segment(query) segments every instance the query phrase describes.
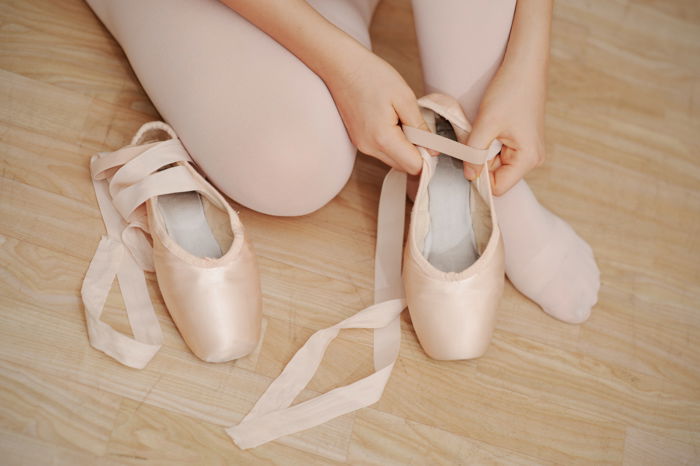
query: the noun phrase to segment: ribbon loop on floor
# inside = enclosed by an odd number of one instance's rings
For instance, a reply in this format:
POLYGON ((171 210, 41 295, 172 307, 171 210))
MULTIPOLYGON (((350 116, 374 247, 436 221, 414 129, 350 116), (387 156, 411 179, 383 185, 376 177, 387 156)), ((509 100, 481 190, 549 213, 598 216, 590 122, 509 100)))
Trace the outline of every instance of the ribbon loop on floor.
POLYGON ((175 138, 173 130, 163 122, 150 122, 142 126, 131 145, 113 152, 101 152, 91 157, 90 166, 94 190, 107 232, 102 238, 86 273, 81 290, 90 344, 125 365, 140 369, 146 366, 162 346, 162 332, 149 295, 144 270, 153 271, 152 248, 147 236, 148 228, 144 202, 154 196, 166 193, 194 190, 196 186, 186 168, 179 166, 158 170, 173 163, 190 161, 189 157, 178 139, 174 139, 135 146, 145 132, 154 129, 162 129, 175 138), (119 332, 101 320, 105 302, 115 278, 118 280, 133 337, 119 332))
POLYGON ((399 352, 401 335, 399 317, 406 305, 401 277, 401 264, 405 215, 406 174, 392 169, 385 178, 380 196, 375 257, 375 304, 330 327, 315 332, 297 352, 279 376, 270 385, 251 410, 238 425, 227 428, 227 432, 238 446, 243 449, 251 448, 287 435, 319 425, 339 416, 373 404, 379 400, 389 379, 399 352), (316 373, 328 346, 341 330, 350 328, 363 328, 374 329, 374 357, 375 373, 345 386, 336 388, 309 400, 290 406, 316 373))

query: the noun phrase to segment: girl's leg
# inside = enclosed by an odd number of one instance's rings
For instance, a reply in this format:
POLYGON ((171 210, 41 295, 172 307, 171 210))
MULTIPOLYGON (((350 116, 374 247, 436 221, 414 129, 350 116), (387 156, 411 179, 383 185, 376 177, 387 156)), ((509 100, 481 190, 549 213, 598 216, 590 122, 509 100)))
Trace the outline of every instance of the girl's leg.
MULTIPOLYGON (((173 126, 193 158, 216 186, 234 200, 254 210, 275 215, 302 215, 322 207, 342 189, 351 173, 356 153, 329 92, 322 80, 289 51, 229 8, 215 0, 87 0, 90 6, 123 48, 139 80, 163 118, 173 126)), ((377 0, 312 0, 311 4, 323 15, 369 48, 368 25, 377 0)))
POLYGON ((475 118, 482 96, 501 63, 507 44, 513 19, 516 0, 441 0, 437 2, 428 0, 412 0, 413 11, 426 93, 439 92, 452 96, 460 102, 467 117, 471 122, 475 118))
MULTIPOLYGON (((599 283, 599 273, 590 247, 573 230, 569 225, 539 204, 526 182, 523 180, 502 196, 495 198, 495 207, 505 246, 506 272, 512 283, 524 294, 536 302, 549 314, 564 321, 575 323, 586 321, 597 298, 599 283)), ((473 121, 485 90, 501 63, 508 41, 516 0, 412 0, 418 41, 426 91, 446 93, 459 100, 468 118, 473 121)))

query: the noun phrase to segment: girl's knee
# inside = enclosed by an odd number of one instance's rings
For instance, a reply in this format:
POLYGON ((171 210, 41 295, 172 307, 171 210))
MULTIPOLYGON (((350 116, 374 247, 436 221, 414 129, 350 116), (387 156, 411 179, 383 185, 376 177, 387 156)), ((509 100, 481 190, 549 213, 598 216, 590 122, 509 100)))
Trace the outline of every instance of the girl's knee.
POLYGON ((271 215, 296 216, 307 214, 323 207, 341 191, 351 175, 357 151, 351 142, 331 97, 313 100, 294 112, 286 108, 285 113, 242 132, 240 127, 222 128, 219 135, 214 134, 206 154, 201 153, 198 161, 213 183, 235 201, 251 209, 271 215))
POLYGON ((232 196, 234 200, 254 210, 271 215, 288 216, 297 216, 309 214, 323 207, 335 197, 345 186, 352 172, 356 153, 355 147, 344 139, 314 141, 310 136, 307 144, 274 148, 265 154, 261 152, 256 155, 271 161, 265 167, 257 170, 257 182, 244 191, 238 189, 238 196, 232 196), (287 157, 276 157, 283 151, 287 157))

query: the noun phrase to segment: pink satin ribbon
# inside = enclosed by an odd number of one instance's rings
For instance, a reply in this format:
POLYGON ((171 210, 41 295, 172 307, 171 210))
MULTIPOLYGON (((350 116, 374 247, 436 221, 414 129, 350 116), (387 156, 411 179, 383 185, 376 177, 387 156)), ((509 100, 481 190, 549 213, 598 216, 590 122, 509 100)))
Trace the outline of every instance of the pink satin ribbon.
MULTIPOLYGON (((406 306, 401 271, 405 214, 406 174, 392 169, 385 177, 380 195, 375 260, 374 304, 333 326, 315 332, 299 350, 238 425, 228 427, 226 431, 240 448, 247 449, 316 426, 336 417, 373 404, 381 398, 399 353, 401 336, 399 316, 406 306), (294 400, 314 376, 329 345, 344 328, 374 328, 374 374, 292 406, 294 400)), ((147 147, 128 147, 112 153, 103 153, 92 157, 91 166, 95 191, 107 230, 90 264, 81 290, 91 345, 130 367, 144 368, 161 347, 162 334, 146 287, 143 270, 152 267, 150 245, 145 236, 147 230, 142 203, 153 196, 196 189, 178 166, 154 173, 157 169, 189 157, 179 141, 174 139, 147 147), (105 301, 115 277, 119 280, 134 338, 119 332, 100 320, 105 301)), ((418 145, 439 149, 454 157, 474 163, 485 163, 487 151, 471 148, 430 132, 404 127, 407 138, 418 145)), ((142 128, 131 143, 137 142, 146 130, 160 127, 154 123, 152 128, 142 128)), ((425 158, 430 156, 423 149, 420 154, 425 158)))
POLYGON ((92 346, 127 366, 140 369, 146 366, 162 346, 162 332, 147 289, 144 270, 153 271, 152 250, 146 235, 148 231, 143 202, 155 195, 193 190, 193 183, 182 172, 182 167, 175 167, 154 173, 160 168, 175 162, 189 160, 189 156, 178 139, 133 147, 147 130, 162 129, 174 135, 162 122, 151 122, 143 126, 132 141, 132 145, 111 153, 104 152, 93 156, 90 163, 93 186, 107 232, 100 241, 86 273, 81 289, 89 340, 92 346), (115 277, 118 279, 130 325, 134 336, 130 337, 100 320, 106 300, 115 277))
POLYGON ((375 260, 375 304, 331 327, 315 332, 298 351, 279 376, 268 388, 245 418, 236 426, 228 427, 226 431, 240 448, 245 449, 254 447, 286 435, 313 427, 336 417, 373 404, 380 399, 398 355, 401 337, 399 316, 405 307, 405 302, 401 274, 402 242, 405 210, 406 174, 392 169, 386 176, 381 191, 375 260), (349 328, 374 328, 374 373, 349 385, 337 388, 307 401, 290 406, 314 375, 330 342, 337 336, 340 330, 349 328))
MULTIPOLYGON (((380 399, 390 376, 399 353, 401 336, 399 316, 406 306, 401 272, 406 190, 406 174, 392 169, 385 177, 380 195, 375 260, 374 304, 334 326, 315 332, 297 352, 278 377, 270 385, 252 409, 239 424, 225 430, 241 449, 252 448, 281 437, 319 425, 341 415, 372 405, 380 399), (328 346, 341 329, 362 328, 374 329, 374 373, 348 385, 337 388, 309 400, 290 406, 316 372, 328 346)), ((470 147, 430 132, 404 126, 406 137, 416 145, 437 149, 458 159, 480 164, 485 163, 488 151, 470 147)), ((420 151, 423 157, 429 157, 426 151, 420 151)))

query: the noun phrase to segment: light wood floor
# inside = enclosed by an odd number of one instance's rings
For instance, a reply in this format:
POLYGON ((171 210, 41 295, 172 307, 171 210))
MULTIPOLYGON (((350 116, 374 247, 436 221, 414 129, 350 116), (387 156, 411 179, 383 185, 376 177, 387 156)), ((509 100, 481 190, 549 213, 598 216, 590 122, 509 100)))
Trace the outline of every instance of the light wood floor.
MULTIPOLYGON (((549 160, 527 178, 543 203, 571 223, 595 250, 602 273, 601 299, 588 323, 576 327, 553 320, 507 284, 493 341, 485 357, 472 361, 438 363, 425 357, 408 320, 404 317, 401 356, 382 400, 372 407, 245 453, 237 449, 221 428, 237 422, 313 330, 333 324, 371 302, 374 236, 379 183, 386 168, 361 155, 350 183, 334 201, 316 213, 300 218, 275 218, 240 209, 259 256, 264 293, 265 334, 260 348, 250 356, 231 364, 207 364, 196 359, 182 343, 151 281, 166 342, 162 351, 144 371, 125 368, 89 346, 78 291, 103 228, 88 176, 88 158, 93 152, 121 147, 141 123, 157 116, 119 48, 86 5, 79 0, 1 0, 0 5, 0 457, 1 464, 191 464, 258 463, 302 464, 343 462, 385 464, 700 464, 700 144, 700 4, 695 0, 559 0, 556 5, 547 121, 549 160)), ((395 65, 420 95, 421 78, 408 0, 385 0, 379 7, 372 32, 376 51, 395 65)), ((317 393, 366 375, 371 367, 370 333, 347 332, 331 347, 326 364, 308 389, 317 393)), ((105 320, 128 331, 117 289, 112 291, 105 320)))

